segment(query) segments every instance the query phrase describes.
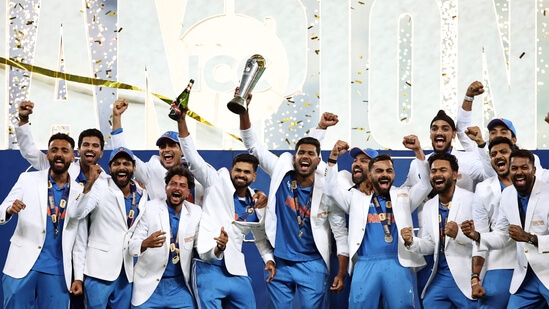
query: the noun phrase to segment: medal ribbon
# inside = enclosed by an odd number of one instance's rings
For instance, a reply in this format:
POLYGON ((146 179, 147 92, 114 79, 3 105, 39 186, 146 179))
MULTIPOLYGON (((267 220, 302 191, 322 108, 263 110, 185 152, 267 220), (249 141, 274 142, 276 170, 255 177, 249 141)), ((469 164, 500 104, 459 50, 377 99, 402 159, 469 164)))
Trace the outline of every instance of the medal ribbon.
POLYGON ((386 209, 385 214, 379 202, 378 195, 374 194, 372 198, 373 203, 375 207, 377 213, 385 235, 385 237, 392 237, 390 230, 390 226, 392 222, 392 204, 390 200, 390 197, 386 199, 386 209))
POLYGON ((297 216, 297 221, 299 228, 299 236, 301 237, 303 234, 302 230, 305 224, 306 217, 308 213, 310 216, 310 212, 312 200, 313 187, 311 189, 304 205, 299 205, 299 197, 297 180, 295 174, 296 173, 291 173, 292 183, 292 189, 295 208, 297 216))
MULTIPOLYGON (((251 198, 251 197, 248 190, 246 193, 246 199, 245 204, 246 202, 246 208, 244 213, 240 214, 239 214, 235 212, 235 221, 239 221, 246 222, 246 220, 249 216, 253 214, 255 210, 254 207, 254 203, 251 198)), ((234 198, 238 199, 238 198, 235 191, 234 196, 234 198)), ((240 199, 239 202, 241 202, 240 199)))
MULTIPOLYGON (((180 250, 179 247, 179 236, 178 232, 179 224, 175 226, 171 226, 171 219, 170 222, 170 233, 171 231, 170 240, 170 255, 172 258, 172 262, 173 264, 177 264, 180 260, 179 255, 180 250)), ((178 221, 179 223, 179 219, 178 217, 178 221)))
POLYGON ((439 223, 439 233, 441 241, 440 243, 441 245, 440 250, 443 254, 445 247, 445 226, 448 220, 449 211, 451 207, 451 201, 449 201, 447 209, 446 210, 443 206, 442 208, 442 203, 439 202, 441 206, 439 207, 441 208, 448 212, 446 215, 444 220, 442 220, 441 209, 439 209, 439 215, 438 213, 439 223))
POLYGON ((133 224, 138 214, 138 210, 137 206, 136 206, 140 199, 140 195, 138 195, 136 191, 137 191, 136 186, 134 183, 130 183, 131 195, 131 204, 127 214, 127 225, 129 229, 133 224))
POLYGON ((55 235, 58 235, 59 227, 59 221, 64 219, 66 214, 66 209, 68 197, 70 190, 70 182, 68 177, 67 182, 63 189, 62 196, 59 205, 55 205, 53 186, 51 175, 48 180, 48 200, 49 206, 47 209, 47 215, 50 217, 54 227, 55 235), (61 214, 60 213, 60 208, 62 209, 61 214))

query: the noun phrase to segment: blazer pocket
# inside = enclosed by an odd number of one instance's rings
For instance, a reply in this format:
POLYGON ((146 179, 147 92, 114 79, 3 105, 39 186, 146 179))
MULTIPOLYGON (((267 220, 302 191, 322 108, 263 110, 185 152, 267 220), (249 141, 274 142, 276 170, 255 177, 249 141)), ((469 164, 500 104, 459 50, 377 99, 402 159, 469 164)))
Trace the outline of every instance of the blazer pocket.
MULTIPOLYGON (((192 250, 196 236, 194 235, 187 235, 183 237, 183 248, 187 250, 192 250)), ((181 242, 180 243, 181 245, 181 242)))
POLYGON ((93 240, 89 240, 88 245, 88 247, 96 249, 102 251, 106 252, 109 251, 110 247, 109 244, 106 243, 93 240))
POLYGON ((532 217, 531 226, 531 232, 533 232, 540 235, 544 235, 548 234, 547 219, 542 216, 536 215, 532 217))

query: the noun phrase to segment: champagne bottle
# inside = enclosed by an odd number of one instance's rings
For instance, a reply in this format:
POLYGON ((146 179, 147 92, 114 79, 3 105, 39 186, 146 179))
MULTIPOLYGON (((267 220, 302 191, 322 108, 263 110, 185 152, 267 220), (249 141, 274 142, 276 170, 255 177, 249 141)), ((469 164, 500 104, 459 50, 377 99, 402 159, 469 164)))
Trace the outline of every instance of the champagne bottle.
POLYGON ((177 121, 181 118, 182 114, 187 107, 189 99, 190 93, 190 91, 194 83, 194 79, 190 79, 189 83, 185 89, 173 102, 170 109, 169 116, 173 120, 177 121))

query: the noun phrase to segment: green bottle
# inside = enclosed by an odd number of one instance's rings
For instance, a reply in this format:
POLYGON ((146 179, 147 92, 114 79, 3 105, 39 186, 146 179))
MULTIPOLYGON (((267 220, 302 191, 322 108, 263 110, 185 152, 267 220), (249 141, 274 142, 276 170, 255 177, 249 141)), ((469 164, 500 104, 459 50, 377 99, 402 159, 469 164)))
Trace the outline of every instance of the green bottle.
POLYGON ((194 83, 194 79, 190 79, 189 83, 185 89, 173 102, 170 109, 169 116, 172 120, 178 121, 181 117, 183 112, 187 107, 189 99, 190 93, 190 91, 194 83))

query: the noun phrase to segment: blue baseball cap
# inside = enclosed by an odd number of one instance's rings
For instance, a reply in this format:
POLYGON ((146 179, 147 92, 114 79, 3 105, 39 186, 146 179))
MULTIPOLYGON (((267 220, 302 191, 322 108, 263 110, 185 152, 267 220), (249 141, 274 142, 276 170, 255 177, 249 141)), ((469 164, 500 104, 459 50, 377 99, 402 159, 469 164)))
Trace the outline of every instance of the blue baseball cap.
POLYGON ((510 120, 502 118, 494 118, 488 123, 487 127, 489 131, 490 130, 496 125, 502 125, 506 127, 510 130, 511 130, 513 138, 514 137, 516 137, 516 131, 513 124, 510 120))
POLYGON ((176 143, 179 144, 179 137, 177 132, 173 131, 167 131, 157 140, 156 145, 156 146, 160 146, 164 139, 167 139, 176 143))
POLYGON ((124 147, 120 147, 116 149, 112 149, 109 160, 109 165, 114 158, 120 154, 125 154, 130 157, 131 160, 135 162, 135 157, 133 153, 130 149, 124 147))
POLYGON ((350 154, 352 158, 357 158, 355 157, 361 153, 362 153, 369 157, 371 159, 372 159, 378 156, 378 152, 376 150, 369 148, 363 149, 357 148, 359 147, 355 147, 350 150, 350 154))

